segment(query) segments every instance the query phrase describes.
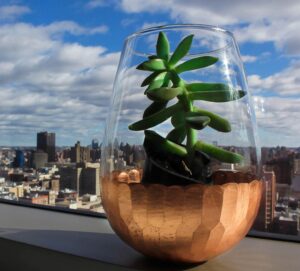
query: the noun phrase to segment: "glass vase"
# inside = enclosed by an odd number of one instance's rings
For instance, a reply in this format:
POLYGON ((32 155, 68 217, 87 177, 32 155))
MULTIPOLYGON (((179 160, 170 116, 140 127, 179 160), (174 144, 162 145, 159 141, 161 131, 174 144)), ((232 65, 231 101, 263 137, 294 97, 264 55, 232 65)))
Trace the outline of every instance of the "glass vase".
POLYGON ((115 81, 102 149, 101 166, 101 193, 103 205, 109 222, 116 233, 128 244, 145 255, 163 260, 188 263, 198 263, 210 259, 231 248, 245 236, 252 224, 258 210, 262 188, 260 177, 260 149, 257 141, 255 117, 239 52, 237 45, 231 33, 217 27, 202 25, 169 25, 140 31, 126 38, 115 81))

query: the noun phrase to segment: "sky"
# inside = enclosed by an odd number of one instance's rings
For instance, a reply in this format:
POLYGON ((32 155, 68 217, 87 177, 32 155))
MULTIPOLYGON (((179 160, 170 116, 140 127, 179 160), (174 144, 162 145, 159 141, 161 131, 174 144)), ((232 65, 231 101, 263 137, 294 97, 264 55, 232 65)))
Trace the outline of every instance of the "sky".
POLYGON ((270 1, 256 0, 249 1, 231 0, 214 1, 178 0, 107 0, 43 0, 0 0, 0 126, 1 132, 0 145, 35 145, 37 132, 42 131, 56 132, 57 145, 72 145, 79 139, 83 145, 90 144, 93 137, 102 140, 105 121, 107 114, 115 76, 124 40, 129 35, 141 29, 157 25, 190 23, 216 25, 232 31, 239 45, 256 113, 261 146, 299 146, 300 122, 300 23, 300 0, 283 1, 279 0, 270 1))

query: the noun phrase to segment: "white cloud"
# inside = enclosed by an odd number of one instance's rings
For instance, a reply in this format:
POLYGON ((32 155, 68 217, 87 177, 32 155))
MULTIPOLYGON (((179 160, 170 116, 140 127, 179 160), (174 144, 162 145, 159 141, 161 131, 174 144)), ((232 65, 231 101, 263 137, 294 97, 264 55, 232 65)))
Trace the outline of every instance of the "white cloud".
POLYGON ((14 5, 9 5, 5 6, 0 6, 0 21, 3 20, 14 20, 19 17, 23 15, 31 12, 30 8, 26 7, 28 6, 14 5))
POLYGON ((263 93, 263 91, 267 91, 271 92, 276 95, 283 96, 300 96, 300 61, 295 61, 287 68, 279 72, 267 77, 263 78, 258 75, 254 75, 248 76, 248 80, 250 88, 254 90, 254 93, 263 93))
POLYGON ((107 104, 111 95, 112 86, 120 53, 107 53, 106 48, 99 46, 84 46, 77 43, 67 43, 63 41, 61 33, 67 31, 73 35, 91 34, 91 29, 82 29, 78 24, 61 22, 43 26, 34 26, 30 24, 19 23, 0 26, 0 74, 0 99, 2 103, 0 113, 1 117, 0 126, 2 138, 2 142, 19 144, 21 143, 34 145, 36 132, 43 130, 56 131, 59 144, 72 144, 77 140, 90 140, 93 136, 101 137, 103 130, 101 130, 106 113, 107 104), (16 142, 16 135, 23 137, 16 142))
POLYGON ((101 7, 108 5, 108 1, 102 0, 91 0, 84 6, 88 9, 93 9, 101 7))
POLYGON ((246 63, 251 63, 256 61, 257 60, 257 56, 249 55, 242 55, 242 61, 246 63))
POLYGON ((164 1, 150 0, 146 1, 138 0, 122 0, 120 6, 124 11, 129 13, 150 12, 155 12, 168 13, 175 22, 186 23, 202 23, 223 26, 232 30, 240 42, 250 41, 257 42, 264 42, 269 41, 274 42, 278 49, 283 49, 287 54, 300 55, 300 36, 296 34, 300 26, 300 18, 299 13, 300 5, 300 1, 296 0, 284 1, 279 0, 269 1, 254 0, 252 1, 226 0, 219 2, 220 1, 190 0, 183 1, 177 0, 168 0, 164 1))
POLYGON ((122 19, 121 22, 121 26, 123 27, 127 27, 135 23, 136 21, 136 19, 132 18, 124 18, 126 19, 122 19))
POLYGON ((105 25, 101 25, 96 27, 90 28, 83 27, 72 21, 58 21, 60 22, 55 22, 43 27, 40 27, 51 34, 57 34, 61 33, 68 32, 73 35, 89 35, 105 33, 108 31, 108 27, 105 25))
POLYGON ((299 146, 299 139, 298 135, 300 134, 300 126, 298 125, 300 121, 300 98, 293 98, 271 97, 255 96, 254 99, 256 107, 256 113, 258 125, 260 129, 262 145, 269 146, 276 145, 299 146))

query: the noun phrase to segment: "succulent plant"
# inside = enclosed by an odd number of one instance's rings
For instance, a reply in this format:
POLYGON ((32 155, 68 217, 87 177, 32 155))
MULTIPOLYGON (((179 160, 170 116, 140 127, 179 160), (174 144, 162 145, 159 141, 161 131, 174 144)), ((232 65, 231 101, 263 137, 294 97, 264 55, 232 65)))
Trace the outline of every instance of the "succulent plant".
POLYGON ((138 70, 153 72, 142 82, 141 87, 146 87, 145 94, 153 102, 144 112, 143 119, 130 125, 129 130, 138 131, 144 130, 145 134, 144 146, 151 144, 151 145, 158 153, 179 157, 185 164, 188 169, 192 171, 195 167, 193 164, 196 158, 196 153, 199 152, 209 157, 214 158, 222 162, 231 163, 241 163, 243 159, 241 155, 226 150, 197 139, 197 131, 201 130, 208 126, 220 132, 231 132, 231 126, 229 121, 216 114, 195 106, 193 101, 198 100, 221 103, 231 101, 242 98, 246 93, 242 90, 234 90, 228 85, 222 83, 186 82, 180 77, 181 73, 193 70, 204 68, 215 64, 219 59, 212 56, 201 56, 190 59, 186 61, 181 61, 188 53, 191 47, 193 39, 193 35, 186 36, 179 44, 171 56, 170 51, 170 47, 168 39, 164 32, 159 32, 156 48, 156 55, 149 56, 147 60, 137 66, 138 70), (165 138, 154 131, 149 129, 169 119, 174 127, 165 138), (175 104, 168 106, 168 102, 174 99, 178 99, 175 104))

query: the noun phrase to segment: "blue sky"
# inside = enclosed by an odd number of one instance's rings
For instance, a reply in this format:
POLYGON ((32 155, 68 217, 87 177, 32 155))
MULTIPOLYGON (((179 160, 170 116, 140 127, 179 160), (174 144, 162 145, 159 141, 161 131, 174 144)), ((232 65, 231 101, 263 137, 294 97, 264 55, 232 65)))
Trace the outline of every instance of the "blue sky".
POLYGON ((251 1, 225 0, 221 1, 167 0, 113 0, 109 1, 95 0, 46 0, 42 1, 32 0, 0 0, 0 97, 2 104, 0 111, 1 117, 0 121, 1 133, 0 145, 34 145, 36 132, 43 130, 56 132, 58 145, 72 145, 78 140, 89 145, 93 137, 101 138, 103 134, 103 126, 118 61, 125 37, 139 29, 151 26, 173 23, 196 23, 217 25, 232 31, 237 39, 244 63, 249 85, 253 95, 262 145, 267 146, 285 145, 290 146, 299 146, 300 122, 300 38, 298 34, 300 25, 300 2, 291 0, 288 5, 283 1, 251 1))

